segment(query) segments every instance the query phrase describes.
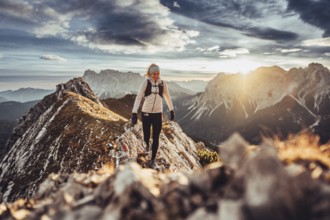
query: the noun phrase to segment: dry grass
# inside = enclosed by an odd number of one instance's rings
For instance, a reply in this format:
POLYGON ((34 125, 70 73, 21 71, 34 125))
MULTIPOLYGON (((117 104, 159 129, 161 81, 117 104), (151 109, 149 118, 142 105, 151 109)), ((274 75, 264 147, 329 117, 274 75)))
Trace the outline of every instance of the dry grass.
POLYGON ((115 141, 124 131, 124 126, 127 120, 119 115, 100 105, 84 97, 72 92, 66 92, 62 100, 55 108, 57 109, 66 102, 68 103, 61 108, 61 114, 58 114, 56 118, 56 123, 52 123, 52 129, 53 133, 52 136, 61 136, 62 147, 63 152, 69 151, 68 152, 73 155, 81 155, 80 151, 83 150, 82 154, 84 155, 86 163, 91 164, 96 161, 100 165, 110 162, 111 158, 108 154, 107 144, 111 143, 115 145, 115 141))
POLYGON ((312 134, 305 133, 294 136, 290 136, 286 141, 275 140, 275 143, 278 148, 278 154, 280 159, 284 162, 288 164, 300 162, 306 162, 310 166, 314 166, 310 164, 314 163, 321 166, 324 169, 330 169, 330 144, 322 145, 319 144, 319 137, 312 134))

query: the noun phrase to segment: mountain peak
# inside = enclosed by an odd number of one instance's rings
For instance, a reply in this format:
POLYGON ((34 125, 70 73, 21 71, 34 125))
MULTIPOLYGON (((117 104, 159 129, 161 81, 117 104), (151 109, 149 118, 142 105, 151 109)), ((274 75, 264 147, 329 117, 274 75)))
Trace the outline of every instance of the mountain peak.
POLYGON ((281 74, 286 72, 285 70, 278 66, 275 65, 270 67, 265 67, 263 66, 258 68, 251 72, 254 73, 270 74, 281 74))
POLYGON ((90 87, 84 79, 85 78, 80 77, 69 80, 68 82, 60 84, 56 86, 56 94, 60 99, 63 95, 64 91, 77 93, 97 103, 102 105, 102 103, 100 100, 94 93, 90 87))
POLYGON ((326 69, 326 70, 328 69, 321 64, 317 63, 310 63, 307 68, 307 71, 310 72, 321 70, 321 71, 326 69))

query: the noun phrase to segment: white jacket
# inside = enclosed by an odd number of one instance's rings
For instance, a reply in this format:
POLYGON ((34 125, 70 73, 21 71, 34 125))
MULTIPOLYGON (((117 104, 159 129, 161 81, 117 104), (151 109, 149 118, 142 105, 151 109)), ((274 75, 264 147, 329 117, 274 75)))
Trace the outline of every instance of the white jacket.
POLYGON ((162 113, 163 111, 163 106, 162 97, 159 95, 158 86, 162 81, 163 83, 163 97, 164 97, 168 107, 170 111, 173 110, 173 106, 171 98, 169 92, 167 84, 164 80, 158 79, 156 82, 150 79, 146 78, 143 82, 137 95, 134 104, 133 108, 132 113, 137 113, 139 107, 141 102, 142 98, 145 98, 144 103, 142 107, 142 112, 151 113, 162 113), (151 94, 145 97, 143 96, 145 95, 145 91, 147 87, 147 82, 149 79, 152 85, 151 90, 151 94))

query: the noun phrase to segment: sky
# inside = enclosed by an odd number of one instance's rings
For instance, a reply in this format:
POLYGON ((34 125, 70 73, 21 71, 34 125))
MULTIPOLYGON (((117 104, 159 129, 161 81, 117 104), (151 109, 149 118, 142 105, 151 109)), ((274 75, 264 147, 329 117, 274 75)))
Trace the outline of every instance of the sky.
POLYGON ((144 74, 151 63, 159 64, 162 78, 169 80, 210 80, 220 72, 244 74, 261 66, 279 66, 287 70, 294 67, 306 67, 313 62, 320 63, 330 68, 330 0, 324 0, 156 0, 0 0, 0 91, 25 87, 54 89, 57 83, 63 83, 72 78, 82 76, 87 68, 99 72, 105 69, 112 69, 124 72, 130 71, 144 74))

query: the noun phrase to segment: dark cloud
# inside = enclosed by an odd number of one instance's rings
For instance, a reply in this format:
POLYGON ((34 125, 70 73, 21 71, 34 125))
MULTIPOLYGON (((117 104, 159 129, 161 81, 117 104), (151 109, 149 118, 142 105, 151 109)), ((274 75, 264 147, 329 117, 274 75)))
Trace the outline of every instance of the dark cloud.
POLYGON ((261 28, 253 27, 255 28, 250 28, 246 30, 249 31, 245 34, 248 36, 256 37, 257 38, 269 40, 273 40, 279 42, 279 43, 284 42, 296 40, 298 37, 298 35, 296 33, 278 30, 271 28, 261 28))
POLYGON ((1 0, 0 3, 0 24, 2 28, 16 29, 23 28, 31 28, 34 24, 35 23, 33 20, 34 15, 31 7, 28 7, 28 5, 19 2, 6 0, 1 0))
POLYGON ((218 26, 231 28, 242 31, 247 36, 251 36, 256 38, 272 40, 278 42, 296 40, 298 36, 296 33, 278 30, 272 27, 263 27, 262 24, 256 24, 252 21, 255 19, 261 19, 270 15, 275 15, 283 13, 283 6, 275 0, 265 0, 261 2, 250 0, 233 1, 221 0, 210 0, 206 1, 184 0, 179 1, 173 0, 161 0, 161 3, 176 13, 202 21, 206 23, 218 26), (174 2, 179 2, 180 7, 175 6, 174 2))
MULTIPOLYGON (((4 0, 0 2, 0 17, 6 18, 8 25, 6 25, 3 18, 0 22, 3 28, 11 28, 19 23, 21 25, 15 29, 25 30, 39 37, 43 37, 54 36, 72 40, 79 44, 94 48, 98 48, 110 50, 110 45, 135 46, 142 48, 171 47, 180 49, 190 42, 191 34, 178 28, 171 22, 166 9, 156 2, 135 0, 127 2, 119 0, 106 1, 100 0, 91 1, 87 0, 60 0, 56 1, 48 0, 40 2, 36 1, 35 2, 25 1, 25 4, 12 3, 8 0, 4 0), (177 47, 173 42, 178 39, 177 47)), ((122 50, 117 47, 115 50, 122 50)))
POLYGON ((179 1, 173 0, 161 0, 160 3, 169 8, 172 12, 176 13, 198 20, 211 24, 226 27, 233 27, 237 26, 230 21, 225 18, 229 16, 238 11, 239 5, 232 1, 225 1, 219 0, 221 1, 211 0, 205 1, 183 0, 179 1), (179 7, 176 7, 174 2, 179 2, 179 7))
POLYGON ((324 30, 324 37, 329 37, 330 35, 330 1, 328 0, 288 0, 288 10, 292 10, 297 12, 299 13, 302 20, 310 24, 318 27, 324 30))
POLYGON ((40 59, 44 60, 55 61, 66 61, 66 59, 57 55, 51 54, 46 54, 48 55, 44 55, 40 56, 40 59))
POLYGON ((166 35, 166 30, 162 30, 159 26, 159 24, 152 20, 152 18, 146 16, 141 13, 133 12, 133 13, 128 10, 119 14, 120 13, 103 13, 101 17, 98 18, 96 26, 97 30, 94 32, 87 35, 90 40, 103 44, 112 43, 126 45, 136 45, 141 46, 145 44, 142 42, 150 43, 154 39, 162 35, 166 35))
POLYGON ((230 20, 235 21, 240 18, 249 18, 253 19, 257 18, 261 18, 270 13, 277 13, 279 9, 279 5, 277 0, 265 0, 261 1, 247 0, 234 1, 222 0, 209 0, 205 1, 185 0, 161 0, 161 3, 165 6, 171 9, 171 11, 190 17, 204 21, 208 23, 222 23, 221 20, 226 21, 223 23, 230 23, 230 20), (175 6, 178 4, 180 6, 175 6))
POLYGON ((1 0, 0 3, 0 12, 4 14, 25 14, 28 9, 29 12, 28 6, 22 2, 13 1, 7 0, 1 0))

